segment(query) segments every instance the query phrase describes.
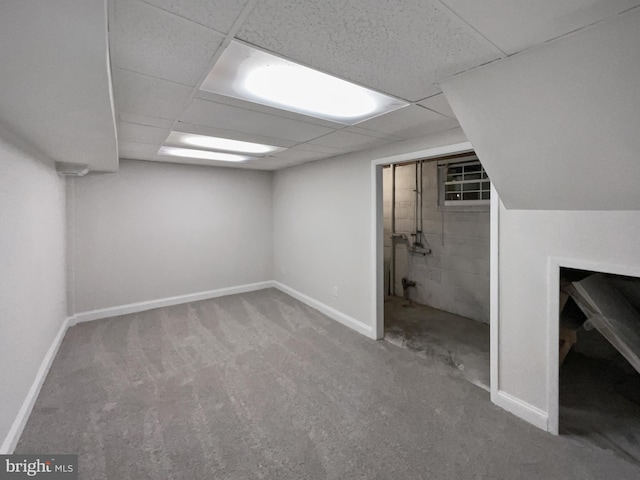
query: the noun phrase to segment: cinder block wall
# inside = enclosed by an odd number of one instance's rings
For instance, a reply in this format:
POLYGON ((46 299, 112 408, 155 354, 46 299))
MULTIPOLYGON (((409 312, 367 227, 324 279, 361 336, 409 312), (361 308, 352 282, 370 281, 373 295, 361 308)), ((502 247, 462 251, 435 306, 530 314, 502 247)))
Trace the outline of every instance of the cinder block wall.
MULTIPOLYGON (((461 211, 444 210, 438 207, 438 180, 436 162, 425 162, 423 168, 423 243, 433 251, 426 256, 410 253, 408 242, 396 241, 396 259, 395 294, 400 296, 403 292, 401 282, 402 276, 416 281, 416 287, 410 290, 411 300, 489 324, 489 263, 490 219, 489 207, 476 207, 461 211)), ((415 165, 396 166, 396 233, 415 233, 415 165)), ((391 236, 391 168, 384 168, 383 173, 384 244, 385 267, 389 266, 392 245, 391 236)), ((414 237, 407 236, 412 242, 414 237)))

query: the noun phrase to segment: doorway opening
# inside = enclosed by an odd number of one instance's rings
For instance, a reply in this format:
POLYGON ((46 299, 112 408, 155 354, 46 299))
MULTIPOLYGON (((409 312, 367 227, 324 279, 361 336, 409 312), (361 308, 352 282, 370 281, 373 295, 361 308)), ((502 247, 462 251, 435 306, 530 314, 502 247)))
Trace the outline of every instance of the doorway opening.
POLYGON ((475 153, 468 151, 439 157, 407 161, 383 166, 382 170, 384 339, 424 357, 445 363, 458 371, 466 379, 488 391, 490 383, 490 181, 475 153))
POLYGON ((636 464, 640 464, 640 278, 560 267, 559 316, 558 324, 559 340, 559 433, 611 450, 636 464))

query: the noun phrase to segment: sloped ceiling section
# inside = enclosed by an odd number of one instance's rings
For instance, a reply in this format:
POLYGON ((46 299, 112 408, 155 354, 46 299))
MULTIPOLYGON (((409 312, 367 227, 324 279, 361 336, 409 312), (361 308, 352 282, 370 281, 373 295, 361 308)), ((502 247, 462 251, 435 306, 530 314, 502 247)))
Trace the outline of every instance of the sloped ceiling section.
POLYGON ((0 19, 0 121, 22 138, 38 147, 42 152, 56 161, 85 164, 92 170, 115 171, 118 166, 118 155, 114 112, 112 104, 108 60, 106 9, 105 0, 2 0, 0 19))
POLYGON ((472 143, 507 208, 517 209, 596 210, 640 210, 640 114, 640 11, 634 11, 526 52, 460 75, 440 84, 465 132, 472 143))

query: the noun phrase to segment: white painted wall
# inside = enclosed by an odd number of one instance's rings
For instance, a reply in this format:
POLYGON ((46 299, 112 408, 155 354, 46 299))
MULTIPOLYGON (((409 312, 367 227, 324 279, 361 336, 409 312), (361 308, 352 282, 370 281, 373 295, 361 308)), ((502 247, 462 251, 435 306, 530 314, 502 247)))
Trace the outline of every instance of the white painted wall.
POLYGON ((375 329, 375 317, 373 291, 371 286, 376 274, 372 269, 371 208, 372 202, 371 177, 372 161, 382 157, 418 151, 422 149, 466 141, 463 131, 458 128, 422 139, 403 142, 289 168, 274 173, 274 278, 289 287, 331 307, 348 316, 366 327, 359 330, 375 329), (334 287, 338 287, 338 296, 333 296, 334 287))
POLYGON ((56 173, 53 163, 0 126, 0 445, 5 440, 32 385, 42 362, 66 318, 65 291, 65 181, 56 173))
POLYGON ((272 173, 264 172, 131 161, 122 161, 120 171, 115 174, 90 174, 85 177, 69 180, 69 197, 70 282, 73 313, 77 313, 270 280, 272 276, 272 173))
POLYGON ((549 345, 548 328, 558 322, 557 310, 558 292, 549 287, 552 278, 557 278, 557 267, 551 272, 550 262, 557 257, 560 265, 580 267, 590 270, 631 274, 634 269, 640 276, 640 253, 638 249, 640 234, 640 212, 539 211, 521 210, 509 210, 502 207, 500 211, 500 231, 499 236, 500 254, 499 339, 499 367, 498 388, 545 412, 549 411, 550 403, 547 397, 554 396, 553 385, 548 386, 549 374, 548 370, 552 364, 550 353, 558 344, 549 345), (555 301, 556 308, 549 308, 555 301))
MULTIPOLYGON (((437 161, 423 163, 422 202, 423 242, 432 252, 427 255, 409 253, 409 243, 396 240, 396 278, 395 293, 400 297, 403 293, 401 280, 404 276, 416 282, 416 287, 410 289, 410 297, 414 301, 489 324, 489 254, 490 232, 489 206, 443 209, 438 208, 438 172, 437 161)), ((416 196, 414 192, 416 186, 415 165, 410 164, 396 166, 396 232, 415 232, 415 208, 416 196)), ((391 203, 392 177, 390 168, 384 168, 383 176, 385 263, 390 261, 392 244, 391 239, 391 203)))

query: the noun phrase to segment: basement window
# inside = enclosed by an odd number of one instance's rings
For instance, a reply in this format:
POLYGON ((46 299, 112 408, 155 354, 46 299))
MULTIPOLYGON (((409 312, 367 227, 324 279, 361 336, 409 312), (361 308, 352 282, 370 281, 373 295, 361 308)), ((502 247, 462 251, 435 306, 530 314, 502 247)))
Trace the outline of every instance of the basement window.
POLYGON ((462 159, 458 159, 439 163, 439 189, 440 205, 445 207, 454 206, 475 206, 488 205, 490 200, 490 181, 485 170, 475 155, 462 159))

